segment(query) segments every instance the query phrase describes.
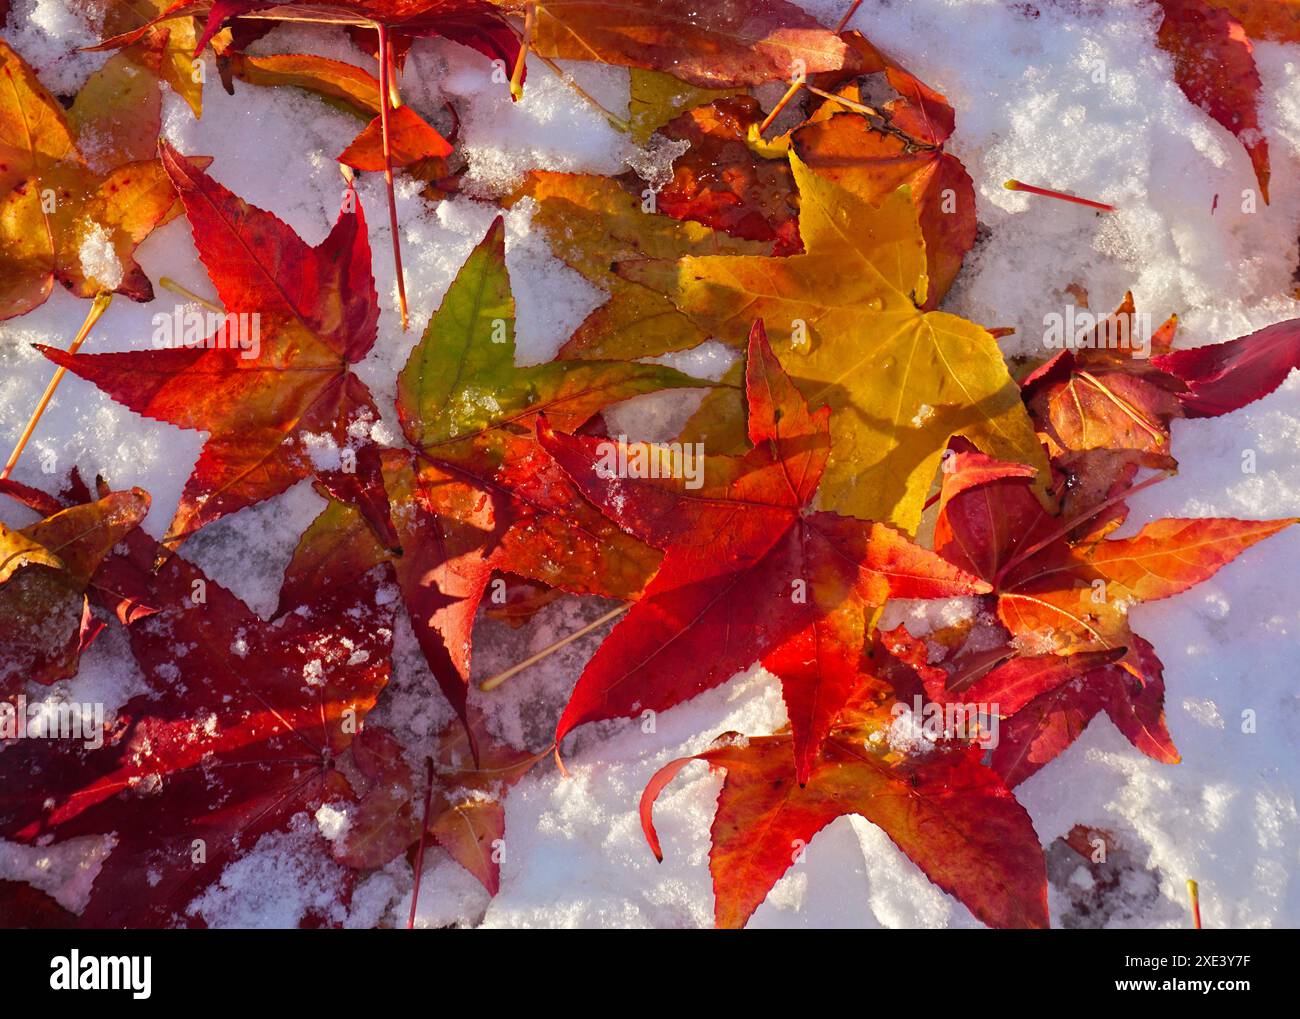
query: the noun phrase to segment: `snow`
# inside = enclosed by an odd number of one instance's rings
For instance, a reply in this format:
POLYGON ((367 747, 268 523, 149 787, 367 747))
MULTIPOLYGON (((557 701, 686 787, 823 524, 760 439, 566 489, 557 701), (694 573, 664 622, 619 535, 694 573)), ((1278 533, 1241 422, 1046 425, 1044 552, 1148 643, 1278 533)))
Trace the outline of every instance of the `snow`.
MULTIPOLYGON (((1183 97, 1155 40, 1153 3, 1050 0, 1014 5, 995 0, 881 0, 863 5, 851 24, 952 100, 959 114, 953 150, 976 182, 982 238, 944 307, 990 326, 1013 326, 1006 353, 1039 356, 1046 315, 1064 313, 1082 287, 1095 311, 1109 310, 1132 287, 1141 313, 1181 315, 1180 346, 1221 341, 1300 314, 1294 293, 1300 197, 1300 48, 1257 43, 1273 169, 1272 205, 1250 201, 1256 184, 1241 145, 1183 97), (1117 204, 1112 216, 1003 189, 1008 177, 1117 204)), ((1134 628, 1154 643, 1166 667, 1168 723, 1184 763, 1165 767, 1142 756, 1101 716, 1065 754, 1018 790, 1048 851, 1053 923, 1186 927, 1186 878, 1198 880, 1207 926, 1296 926, 1300 921, 1300 884, 1292 878, 1300 839, 1300 707, 1293 676, 1300 645, 1300 533, 1284 532, 1183 597, 1134 609, 1134 628), (1078 823, 1112 832, 1120 845, 1100 877, 1059 841, 1078 823), (1085 905, 1090 881, 1105 889, 1103 908, 1085 905)), ((439 848, 429 850, 416 917, 418 926, 698 926, 712 922, 707 835, 721 778, 693 763, 663 793, 654 812, 666 857, 660 865, 645 846, 635 808, 646 779, 671 759, 698 752, 726 729, 761 736, 786 721, 776 680, 756 667, 728 684, 652 719, 584 726, 565 747, 566 780, 546 761, 510 790, 500 893, 493 899, 439 848)), ((417 42, 403 81, 403 97, 438 122, 444 100, 457 104, 469 169, 467 194, 434 205, 401 175, 396 189, 413 329, 403 334, 397 320, 389 231, 380 176, 359 176, 382 310, 378 343, 358 368, 383 416, 375 434, 395 437, 394 379, 460 264, 499 211, 487 201, 532 168, 608 174, 661 167, 664 151, 638 149, 542 64, 531 59, 525 100, 513 105, 485 59, 442 40, 417 42)), ((334 158, 362 125, 299 91, 238 85, 230 98, 210 72, 201 122, 172 94, 164 99, 164 135, 186 153, 214 155, 213 175, 248 201, 273 211, 313 244, 324 238, 346 189, 334 158)), ((1182 474, 1140 494, 1124 534, 1165 515, 1272 517, 1300 514, 1300 377, 1264 400, 1224 419, 1174 423, 1182 474)), ((967 909, 934 886, 870 823, 842 817, 818 834, 751 920, 754 927, 976 927, 967 909)), ((352 926, 405 924, 413 877, 404 858, 358 880, 350 910, 339 905, 346 876, 320 846, 345 820, 327 813, 263 839, 191 907, 213 926, 292 926, 308 913, 352 926)), ((205 437, 138 417, 77 378, 65 378, 14 478, 48 488, 71 466, 153 494, 146 530, 161 536, 205 437)), ((185 555, 267 617, 297 537, 324 503, 307 484, 206 528, 187 543, 185 555)), ((545 362, 603 297, 552 256, 525 200, 505 214, 508 260, 518 307, 518 363, 545 362)), ((89 308, 58 288, 40 310, 0 325, 0 437, 16 438, 52 372, 31 343, 68 344, 89 308)), ((475 701, 497 736, 529 750, 541 748, 598 635, 575 643, 475 701)), ((38 68, 51 91, 69 96, 105 58, 75 49, 98 40, 71 0, 18 0, 4 37, 38 68)), ((452 716, 430 679, 407 621, 398 621, 393 681, 372 718, 418 748, 452 716)), ((520 631, 485 618, 476 630, 475 677, 488 677, 610 609, 610 603, 562 599, 520 631)), ((124 637, 111 626, 84 658, 79 677, 55 688, 61 700, 118 706, 142 688, 124 637)), ((117 298, 86 341, 88 352, 148 348, 153 314, 189 306, 162 288, 151 306, 117 298)), ((213 295, 182 218, 147 239, 136 257, 152 281, 166 274, 199 295, 213 295)), ((670 440, 702 395, 639 397, 607 415, 610 431, 652 441, 670 440)), ((337 32, 281 27, 256 44, 257 53, 312 51, 367 66, 367 59, 337 32)), ((885 622, 923 633, 969 616, 971 602, 892 606, 885 622)), ((611 112, 626 111, 627 72, 576 64, 566 69, 611 112)), ((735 356, 715 343, 663 360, 695 375, 718 378, 735 356)), ((0 876, 39 863, 0 845, 0 876)), ((805 0, 824 23, 838 20, 844 0, 805 0)), ((32 516, 5 503, 0 518, 19 527, 32 516)), ((82 259, 104 279, 92 245, 82 259)))
POLYGON ((94 223, 87 232, 79 251, 79 256, 82 272, 88 280, 98 284, 101 289, 111 290, 120 285, 124 277, 124 270, 112 246, 112 235, 102 224, 94 223))
POLYGON ((321 851, 315 823, 305 815, 296 816, 287 831, 262 835, 251 850, 227 865, 220 878, 189 905, 189 913, 202 918, 210 928, 284 928, 296 926, 303 916, 322 917, 331 922, 343 923, 348 912, 342 901, 349 870, 321 851))
POLYGON ((91 895, 94 879, 117 841, 113 836, 91 836, 74 837, 54 846, 25 846, 0 841, 0 879, 25 880, 52 897, 62 907, 76 913, 84 909, 91 895))

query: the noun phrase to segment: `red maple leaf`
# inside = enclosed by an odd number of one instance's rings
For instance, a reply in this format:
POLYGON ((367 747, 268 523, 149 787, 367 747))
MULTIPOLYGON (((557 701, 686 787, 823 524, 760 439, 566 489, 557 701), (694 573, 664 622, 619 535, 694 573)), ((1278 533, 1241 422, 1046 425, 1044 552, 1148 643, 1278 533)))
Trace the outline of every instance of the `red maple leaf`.
POLYGON ((345 583, 383 561, 392 561, 419 644, 445 695, 465 722, 474 616, 493 570, 506 571, 575 593, 635 598, 658 562, 658 552, 627 535, 586 502, 554 461, 538 445, 535 426, 543 410, 566 428, 581 428, 603 407, 630 397, 677 385, 700 385, 696 380, 663 366, 616 361, 588 362, 557 361, 523 368, 514 364, 514 305, 505 260, 505 224, 499 216, 458 272, 398 379, 397 411, 404 433, 418 452, 385 451, 381 458, 383 481, 403 554, 396 555, 368 532, 360 512, 336 500, 307 528, 286 571, 280 612, 323 585, 345 583))
POLYGON ((831 728, 807 778, 796 779, 790 734, 748 738, 726 733, 705 753, 673 761, 653 775, 641 798, 642 827, 657 858, 663 858, 651 815, 655 799, 685 765, 697 759, 726 772, 711 830, 710 867, 713 877, 717 927, 742 927, 778 880, 797 860, 815 834, 837 817, 855 813, 877 825, 936 885, 959 898, 982 922, 997 927, 1047 927, 1046 868, 1041 847, 1029 816, 994 770, 981 765, 979 749, 944 743, 923 754, 903 754, 892 749, 887 739, 892 713, 878 686, 868 681, 861 685, 831 728))
POLYGON ((1173 596, 1203 581, 1255 543, 1291 525, 1296 519, 1254 521, 1220 518, 1155 520, 1130 538, 1107 538, 1122 520, 1114 516, 1097 519, 1104 502, 1079 518, 1062 521, 1047 512, 1031 490, 1032 468, 1003 463, 976 452, 960 452, 947 458, 934 541, 936 550, 957 565, 989 581, 995 589, 989 599, 1018 652, 1026 656, 1069 656, 1060 668, 1011 663, 981 679, 961 697, 997 703, 1005 699, 1011 707, 992 761, 1013 785, 1068 747, 1092 718, 1103 709, 1138 749, 1158 760, 1173 764, 1179 758, 1164 723, 1162 666, 1152 647, 1129 629, 1128 610, 1132 604, 1173 596), (1123 653, 1112 665, 1097 653, 1123 653))
POLYGON ((556 742, 583 722, 665 709, 724 681, 759 660, 780 678, 793 729, 799 780, 808 778, 818 748, 856 683, 864 637, 874 622, 875 609, 891 597, 930 598, 982 592, 988 586, 916 545, 890 527, 810 508, 829 453, 828 407, 812 413, 769 347, 760 322, 750 335, 746 377, 750 450, 746 455, 704 457, 698 486, 674 470, 618 471, 613 463, 672 466, 661 448, 565 435, 539 425, 542 443, 588 498, 632 534, 667 551, 661 567, 636 605, 606 639, 581 676, 557 727, 556 742))
POLYGON ((0 836, 23 843, 43 845, 89 835, 109 837, 113 842, 79 923, 87 927, 155 926, 196 923, 186 908, 233 858, 301 812, 312 812, 327 800, 349 800, 355 795, 339 766, 389 677, 394 600, 381 569, 344 588, 330 589, 273 623, 265 623, 235 597, 176 554, 153 573, 157 546, 137 530, 127 540, 129 552, 109 558, 95 580, 116 607, 135 606, 127 633, 148 689, 123 705, 94 739, 20 740, 0 754, 0 836))
POLYGON ((1264 201, 1268 203, 1270 171, 1268 143, 1260 125, 1258 106, 1261 81, 1253 55, 1253 45, 1239 21, 1215 4, 1204 0, 1157 0, 1164 13, 1157 34, 1158 45, 1173 57, 1175 80, 1188 99, 1237 137, 1249 155, 1264 201))
POLYGON ((354 744, 354 759, 369 785, 350 817, 348 828, 335 844, 335 857, 358 869, 382 866, 420 839, 422 826, 427 822, 428 835, 469 872, 494 896, 499 889, 501 861, 505 835, 505 794, 543 755, 530 755, 485 736, 480 719, 467 726, 454 722, 435 738, 435 752, 427 759, 428 770, 422 781, 403 758, 400 744, 387 731, 367 729, 354 744), (476 763, 468 734, 475 733, 476 763))
POLYGON ((1272 325, 1245 336, 1221 343, 1163 354, 1152 360, 1155 366, 1174 375, 1185 383, 1187 390, 1179 396, 1187 417, 1214 417, 1233 411, 1274 391, 1300 363, 1300 318, 1272 325))
POLYGON ((87 355, 37 345, 49 359, 93 383, 136 412, 186 428, 208 431, 209 437, 185 488, 164 544, 172 549, 204 524, 284 491, 313 473, 335 495, 357 504, 388 545, 397 546, 380 474, 379 449, 369 431, 381 418, 367 388, 349 368, 363 358, 375 342, 379 315, 364 215, 353 191, 330 234, 313 249, 274 215, 245 203, 164 143, 161 159, 184 203, 198 250, 227 312, 209 335, 171 336, 174 346, 155 350, 87 355))

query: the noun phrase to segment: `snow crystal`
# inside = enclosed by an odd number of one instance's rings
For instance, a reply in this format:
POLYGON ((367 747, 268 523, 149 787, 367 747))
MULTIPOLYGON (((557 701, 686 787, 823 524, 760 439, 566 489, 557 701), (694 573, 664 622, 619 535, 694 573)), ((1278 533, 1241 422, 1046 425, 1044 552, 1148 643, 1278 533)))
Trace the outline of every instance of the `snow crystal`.
POLYGON ((323 837, 332 842, 342 837, 349 830, 351 823, 351 815, 347 810, 331 804, 323 804, 314 814, 319 830, 323 837))
POLYGON ((908 708, 904 707, 896 713, 886 733, 886 737, 891 750, 906 754, 926 752, 934 747, 934 742, 930 737, 922 720, 908 708))
POLYGON ((690 148, 690 142, 684 139, 672 140, 655 134, 645 148, 636 150, 627 156, 627 163, 650 189, 657 192, 673 179, 673 162, 690 148))
POLYGON ((102 290, 114 290, 121 284, 124 277, 124 269, 112 244, 112 236, 106 228, 98 223, 94 223, 86 233, 79 250, 79 256, 82 272, 88 280, 98 284, 102 290))

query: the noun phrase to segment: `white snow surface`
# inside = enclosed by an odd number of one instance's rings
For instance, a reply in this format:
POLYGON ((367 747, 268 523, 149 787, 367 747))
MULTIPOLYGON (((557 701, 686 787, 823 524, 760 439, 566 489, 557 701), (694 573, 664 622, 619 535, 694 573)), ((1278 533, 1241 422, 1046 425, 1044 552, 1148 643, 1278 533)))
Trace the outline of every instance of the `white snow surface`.
MULTIPOLYGON (((1183 97, 1155 40, 1155 4, 1096 0, 867 0, 850 23, 953 101, 958 129, 950 144, 975 180, 983 239, 944 307, 990 326, 1016 326, 1007 353, 1033 353, 1043 315, 1067 305, 1066 286, 1082 284, 1097 311, 1117 305, 1127 287, 1157 322, 1177 311, 1184 347, 1222 341, 1300 314, 1294 293, 1300 194, 1300 48, 1259 42, 1263 124, 1272 146, 1273 204, 1242 212, 1242 194, 1256 184, 1241 145, 1183 97), (1011 176, 1118 204, 1113 216, 1002 189, 1011 176)), ((1142 756, 1101 716, 1064 755, 1018 789, 1045 846, 1080 823, 1113 831, 1133 861, 1109 922, 1151 927, 1186 926, 1185 879, 1198 879, 1207 926, 1300 925, 1299 703, 1294 670, 1300 655, 1300 532, 1283 532, 1184 596, 1135 609, 1134 627, 1154 643, 1166 667, 1168 724, 1184 762, 1167 767, 1142 756), (1244 711, 1255 712, 1257 732, 1242 732, 1244 711)), ((694 763, 662 794, 655 814, 667 859, 656 864, 639 830, 636 802, 648 778, 669 759, 700 751, 719 732, 769 733, 786 721, 775 679, 758 668, 659 717, 653 734, 634 721, 584 727, 566 749, 567 780, 545 761, 510 792, 501 891, 494 899, 438 848, 428 855, 416 921, 424 926, 694 926, 712 923, 708 831, 721 779, 694 763)), ((325 236, 344 190, 335 159, 359 124, 295 89, 221 88, 210 57, 201 121, 168 92, 163 134, 186 153, 213 155, 212 175, 250 202, 273 211, 313 244, 325 236)), ((492 194, 532 167, 611 174, 639 158, 638 150, 539 62, 530 60, 525 100, 513 105, 483 58, 444 41, 418 41, 403 78, 403 97, 432 117, 447 98, 459 107, 472 194, 492 194)), ((1181 475, 1138 496, 1126 534, 1157 516, 1218 515, 1258 518, 1300 515, 1300 377, 1267 398, 1226 418, 1174 425, 1181 475), (1257 474, 1241 472, 1246 449, 1257 453, 1257 474)), ((756 927, 933 927, 978 925, 963 905, 931 884, 872 824, 842 817, 820 833, 750 921, 756 927)), ((153 493, 148 531, 162 534, 205 436, 141 418, 71 375, 64 380, 14 478, 48 488, 71 467, 153 493)), ((399 329, 382 178, 360 176, 382 309, 379 340, 359 369, 395 436, 394 378, 460 264, 498 211, 467 195, 432 205, 400 174, 396 185, 413 331, 399 329)), ((293 831, 265 838, 190 907, 216 925, 291 926, 309 912, 352 925, 403 924, 413 879, 404 858, 360 879, 348 913, 330 903, 341 881, 305 818, 293 831)), ((184 550, 207 573, 268 616, 295 540, 323 504, 307 484, 204 529, 184 550)), ((519 360, 546 361, 602 296, 552 256, 525 203, 506 214, 508 262, 519 307, 519 360)), ((9 449, 52 373, 31 343, 68 344, 89 307, 58 289, 40 310, 0 325, 0 435, 9 449)), ((68 0, 17 0, 5 35, 56 93, 71 94, 105 56, 75 50, 99 38, 68 0)), ((498 736, 530 750, 541 748, 594 642, 586 640, 478 698, 498 736)), ((416 746, 450 718, 404 621, 399 626, 394 683, 373 717, 416 746)), ((520 632, 486 620, 476 631, 476 675, 490 675, 608 609, 571 599, 550 606, 520 632)), ((125 639, 110 630, 85 657, 78 678, 32 695, 119 705, 141 688, 125 639)), ((201 295, 213 293, 182 218, 147 239, 136 256, 151 280, 167 274, 201 295)), ((162 289, 153 306, 116 299, 83 348, 97 352, 148 348, 151 316, 176 302, 162 289)), ((688 398, 641 398, 611 415, 611 431, 654 439, 670 437, 691 403, 688 398)), ((336 32, 282 27, 256 44, 257 53, 312 51, 365 65, 368 59, 336 32)), ((627 102, 626 71, 572 64, 573 75, 612 110, 627 102)), ((729 357, 707 347, 678 361, 686 370, 721 372, 729 357)), ((1054 923, 1062 918, 1067 887, 1088 884, 1069 871, 1050 891, 1054 923)), ((825 24, 838 21, 845 0, 804 0, 825 24)), ((0 877, 43 853, 0 853, 0 877)), ((22 526, 32 516, 5 503, 0 519, 22 526)))

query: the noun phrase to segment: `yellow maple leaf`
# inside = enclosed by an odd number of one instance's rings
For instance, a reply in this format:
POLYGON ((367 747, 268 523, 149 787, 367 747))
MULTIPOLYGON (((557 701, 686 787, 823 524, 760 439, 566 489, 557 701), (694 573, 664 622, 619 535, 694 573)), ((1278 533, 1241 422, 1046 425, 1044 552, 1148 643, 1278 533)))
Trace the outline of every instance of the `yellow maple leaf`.
POLYGON ((675 262, 632 262, 619 267, 621 275, 666 294, 681 311, 718 339, 740 347, 755 318, 762 318, 782 361, 812 406, 831 406, 833 451, 821 489, 821 505, 842 513, 884 521, 914 532, 949 438, 960 433, 992 456, 1036 466, 1046 478, 1047 462, 995 339, 982 327, 950 313, 921 311, 928 288, 924 245, 915 208, 905 187, 887 196, 878 207, 816 174, 792 153, 791 162, 801 198, 800 229, 806 253, 780 258, 741 256, 685 257, 675 262))

